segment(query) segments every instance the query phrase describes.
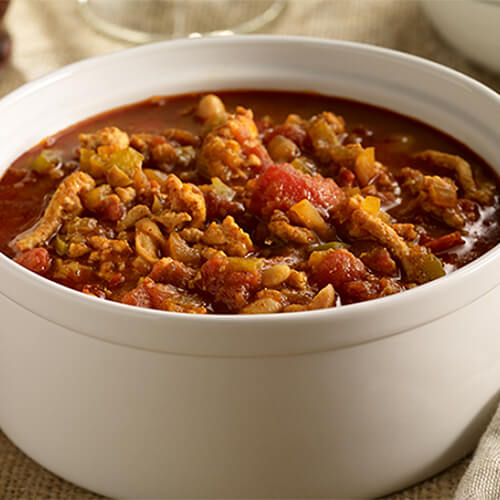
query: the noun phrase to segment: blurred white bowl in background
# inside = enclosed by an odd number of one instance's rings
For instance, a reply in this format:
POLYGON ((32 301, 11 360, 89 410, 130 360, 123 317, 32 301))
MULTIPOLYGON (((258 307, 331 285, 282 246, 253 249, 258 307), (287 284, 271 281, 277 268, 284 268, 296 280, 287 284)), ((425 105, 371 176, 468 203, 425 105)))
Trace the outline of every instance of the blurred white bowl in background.
POLYGON ((446 41, 473 61, 491 70, 500 72, 500 0, 422 0, 423 8, 435 27, 446 41))

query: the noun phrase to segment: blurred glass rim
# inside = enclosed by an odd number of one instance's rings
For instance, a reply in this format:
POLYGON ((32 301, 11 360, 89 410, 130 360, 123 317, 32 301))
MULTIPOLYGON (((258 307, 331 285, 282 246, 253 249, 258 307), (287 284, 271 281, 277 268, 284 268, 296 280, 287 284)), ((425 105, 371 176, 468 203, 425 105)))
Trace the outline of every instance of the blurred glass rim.
MULTIPOLYGON (((96 30, 106 35, 122 40, 138 44, 142 44, 179 37, 198 38, 204 36, 228 36, 236 34, 247 34, 257 31, 277 18, 284 8, 286 4, 287 0, 275 0, 271 2, 271 5, 260 14, 244 22, 229 29, 219 30, 200 33, 201 32, 179 33, 159 33, 132 29, 109 21, 94 13, 90 4, 91 0, 76 0, 81 14, 88 23, 96 30)), ((178 7, 182 7, 182 0, 173 0, 178 3, 178 7)), ((200 2, 208 0, 197 0, 200 2)))
POLYGON ((9 0, 0 0, 0 24, 6 12, 9 5, 9 0))

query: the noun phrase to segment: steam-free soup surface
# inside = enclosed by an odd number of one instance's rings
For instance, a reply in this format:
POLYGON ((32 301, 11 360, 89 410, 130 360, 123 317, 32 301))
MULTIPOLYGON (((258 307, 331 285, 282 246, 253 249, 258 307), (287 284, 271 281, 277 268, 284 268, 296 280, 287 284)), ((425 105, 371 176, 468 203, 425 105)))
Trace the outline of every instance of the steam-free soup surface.
POLYGON ((91 118, 47 139, 20 157, 7 171, 0 182, 0 250, 21 265, 49 279, 104 300, 169 311, 196 313, 280 313, 335 307, 395 294, 441 277, 483 254, 499 242, 498 180, 490 166, 460 142, 427 125, 383 109, 352 101, 305 93, 239 91, 154 98, 91 118))

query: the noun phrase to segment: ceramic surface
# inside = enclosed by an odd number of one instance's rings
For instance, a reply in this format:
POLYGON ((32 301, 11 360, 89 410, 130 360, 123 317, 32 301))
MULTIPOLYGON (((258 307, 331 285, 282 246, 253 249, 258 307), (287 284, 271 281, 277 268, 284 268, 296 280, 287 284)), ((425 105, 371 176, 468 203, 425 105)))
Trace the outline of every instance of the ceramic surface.
POLYGON ((452 1, 436 0, 422 0, 424 9, 437 30, 447 42, 475 62, 500 74, 500 60, 499 56, 500 44, 500 0, 456 0, 452 1))
MULTIPOLYGON (((146 310, 100 301, 37 277, 0 254, 0 425, 16 444, 50 470, 82 486, 116 498, 347 498, 375 496, 399 489, 439 471, 472 449, 498 398, 500 383, 499 287, 500 280, 499 249, 495 248, 473 263, 444 278, 396 296, 330 310, 251 317, 187 315, 146 310)), ((477 82, 434 63, 392 51, 357 44, 288 37, 255 36, 175 41, 140 47, 74 64, 25 86, 0 101, 0 172, 37 141, 93 114, 154 95, 237 88, 310 90, 374 103, 420 119, 459 138, 495 166, 500 153, 500 97, 477 82)))

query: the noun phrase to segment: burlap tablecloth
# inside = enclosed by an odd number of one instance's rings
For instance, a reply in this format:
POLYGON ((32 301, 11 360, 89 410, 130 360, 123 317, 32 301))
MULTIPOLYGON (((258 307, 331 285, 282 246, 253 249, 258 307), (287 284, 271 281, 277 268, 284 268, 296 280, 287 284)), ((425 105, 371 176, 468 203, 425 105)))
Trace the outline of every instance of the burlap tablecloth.
MULTIPOLYGON (((284 14, 263 32, 285 34, 308 35, 365 42, 413 53, 453 67, 500 91, 500 76, 474 66, 442 42, 419 7, 417 0, 290 0, 284 14)), ((13 0, 5 21, 14 40, 14 53, 11 61, 0 79, 0 97, 26 82, 64 65, 85 58, 125 48, 131 44, 108 38, 95 32, 82 20, 77 11, 76 0, 13 0)), ((49 499, 95 499, 100 497, 66 482, 39 466, 20 451, 0 432, 0 499, 8 500, 49 499)), ((389 496, 386 500, 438 500, 451 499, 470 461, 466 458, 440 475, 399 493, 389 496)))

